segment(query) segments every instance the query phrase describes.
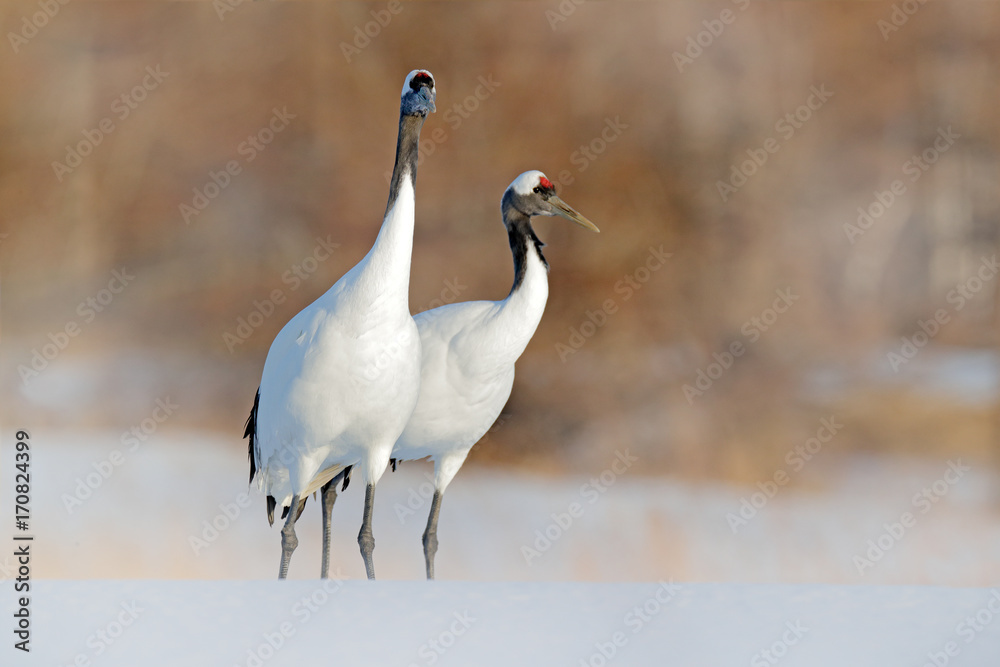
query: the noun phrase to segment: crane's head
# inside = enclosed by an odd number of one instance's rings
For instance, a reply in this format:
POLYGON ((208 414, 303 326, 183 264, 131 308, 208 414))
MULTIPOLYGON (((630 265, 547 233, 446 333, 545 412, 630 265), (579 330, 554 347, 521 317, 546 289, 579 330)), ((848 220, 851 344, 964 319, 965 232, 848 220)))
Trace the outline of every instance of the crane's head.
POLYGON ((404 82, 401 97, 401 115, 426 117, 430 113, 436 111, 435 102, 436 95, 434 78, 432 74, 425 70, 414 70, 408 74, 404 82))
POLYGON ((598 227, 558 197, 553 183, 540 171, 532 170, 523 173, 514 180, 504 193, 502 209, 512 208, 529 218, 533 216, 560 216, 594 232, 599 232, 598 227))

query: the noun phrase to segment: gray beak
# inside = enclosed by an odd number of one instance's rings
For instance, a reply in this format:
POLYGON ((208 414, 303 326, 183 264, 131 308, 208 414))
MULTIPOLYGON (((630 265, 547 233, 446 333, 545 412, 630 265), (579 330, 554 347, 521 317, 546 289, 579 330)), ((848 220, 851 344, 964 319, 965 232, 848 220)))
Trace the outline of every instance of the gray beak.
POLYGON ((435 101, 436 95, 435 91, 424 85, 417 94, 426 102, 430 112, 436 112, 436 108, 435 101))
POLYGON ((599 228, 556 195, 550 195, 547 200, 549 204, 553 206, 554 214, 561 216, 585 228, 594 232, 600 232, 599 228))

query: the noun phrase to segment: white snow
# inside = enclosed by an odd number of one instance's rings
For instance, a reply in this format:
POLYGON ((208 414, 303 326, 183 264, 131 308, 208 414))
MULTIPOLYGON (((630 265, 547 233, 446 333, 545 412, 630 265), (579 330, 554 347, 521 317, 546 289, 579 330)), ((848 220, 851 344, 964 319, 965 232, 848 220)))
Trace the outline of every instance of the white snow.
MULTIPOLYGON (((594 483, 590 477, 552 477, 466 466, 448 490, 442 507, 437 564, 439 578, 481 581, 701 581, 988 586, 1000 583, 1000 479, 990 464, 963 459, 970 470, 923 514, 912 505, 913 496, 942 477, 949 468, 946 460, 849 459, 843 465, 831 465, 833 452, 822 452, 785 486, 734 533, 727 516, 740 513, 742 499, 761 501, 759 487, 687 482, 669 478, 643 476, 641 460, 619 475, 611 472, 615 459, 606 460, 594 483), (905 511, 913 512, 917 522, 874 566, 859 573, 853 559, 905 511), (573 504, 579 505, 578 517, 569 516, 573 504)), ((247 485, 246 449, 233 438, 194 432, 170 432, 163 426, 144 441, 122 441, 122 433, 33 431, 33 531, 40 543, 33 567, 42 578, 269 579, 276 575, 280 552, 279 526, 268 527, 261 495, 247 485), (115 449, 121 453, 120 466, 110 462, 115 449)), ((380 579, 418 580, 423 574, 421 539, 431 496, 430 465, 412 462, 384 475, 377 489, 374 524, 376 569, 380 579)), ((332 566, 352 579, 365 576, 356 540, 364 495, 356 481, 340 496, 334 509, 332 566)), ((290 578, 311 579, 319 574, 320 518, 319 505, 311 499, 296 528, 300 544, 291 561, 290 578)), ((12 507, 12 477, 0 474, 3 508, 12 507)), ((0 447, 0 461, 13 461, 12 434, 6 434, 0 447)), ((12 529, 7 520, 0 523, 0 540, 12 529)), ((6 550, 0 552, 0 568, 5 565, 6 550)))
POLYGON ((759 487, 700 484, 642 475, 641 461, 595 485, 588 477, 548 477, 470 467, 460 473, 446 495, 439 529, 438 582, 424 583, 420 541, 430 497, 429 466, 410 463, 384 475, 377 491, 375 524, 377 583, 366 582, 356 541, 363 497, 359 486, 351 486, 334 507, 333 571, 346 580, 327 591, 319 581, 319 507, 312 501, 296 528, 300 539, 287 583, 275 581, 280 550, 279 528, 267 525, 261 496, 247 487, 245 450, 231 438, 168 430, 165 425, 133 449, 120 433, 32 431, 33 651, 28 660, 13 650, 13 568, 10 533, 12 433, 2 433, 0 492, 0 607, 1 665, 87 665, 281 665, 304 664, 495 665, 925 665, 992 665, 1000 664, 1000 578, 1000 519, 997 514, 997 473, 986 463, 962 461, 970 468, 923 514, 912 497, 945 476, 949 461, 869 458, 811 463, 734 533, 728 519, 759 487), (861 573, 855 563, 906 510, 916 521, 861 573), (287 636, 271 657, 267 640, 284 624, 287 636), (142 610, 127 628, 132 603, 142 610), (647 605, 647 621, 631 611, 647 605), (620 631, 613 659, 600 654, 609 651, 620 631), (110 646, 96 633, 116 634, 110 646), (64 506, 80 490, 80 505, 64 506), (307 620, 303 599, 314 598, 307 620))
POLYGON ((841 366, 816 367, 807 373, 804 388, 812 396, 826 400, 855 391, 859 388, 904 388, 931 398, 973 406, 991 406, 1000 398, 1000 357, 995 350, 938 345, 924 349, 910 359, 900 356, 900 340, 892 340, 881 346, 879 351, 868 356, 865 363, 852 370, 847 370, 841 366), (900 357, 902 361, 890 362, 890 353, 900 357))
MULTIPOLYGON (((54 666, 78 664, 255 666, 268 665, 615 665, 761 665, 850 667, 934 664, 994 666, 1000 653, 1000 590, 956 589, 933 587, 862 587, 813 585, 521 583, 400 582, 330 581, 327 587, 317 581, 258 582, 150 581, 49 581, 36 583, 33 595, 34 631, 31 657, 3 663, 54 666)), ((10 623, 12 606, 5 599, 3 617, 10 623)))

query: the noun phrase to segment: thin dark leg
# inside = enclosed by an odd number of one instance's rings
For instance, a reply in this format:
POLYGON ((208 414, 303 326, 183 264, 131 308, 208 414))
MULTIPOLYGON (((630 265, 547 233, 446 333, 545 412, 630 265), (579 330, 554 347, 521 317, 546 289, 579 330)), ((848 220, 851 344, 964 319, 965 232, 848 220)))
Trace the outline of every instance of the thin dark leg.
POLYGON ((327 579, 329 575, 329 567, 331 536, 331 520, 332 510, 337 497, 337 486, 343 474, 336 477, 326 484, 321 489, 323 532, 323 545, 321 571, 321 579, 327 579))
POLYGON ((375 580, 374 567, 372 557, 375 543, 372 531, 372 514, 374 498, 374 484, 369 484, 366 489, 364 513, 362 526, 358 537, 358 541, 365 564, 368 579, 375 580))
POLYGON ((438 549, 437 528, 442 498, 442 493, 436 490, 433 497, 430 511, 426 528, 422 539, 426 564, 427 580, 434 580, 434 558, 438 549))
POLYGON ((289 512, 285 523, 281 531, 282 541, 282 554, 279 575, 279 579, 285 579, 287 576, 288 569, 292 553, 298 545, 298 541, 294 529, 294 524, 298 517, 300 509, 300 501, 298 495, 294 495, 292 499, 289 512))

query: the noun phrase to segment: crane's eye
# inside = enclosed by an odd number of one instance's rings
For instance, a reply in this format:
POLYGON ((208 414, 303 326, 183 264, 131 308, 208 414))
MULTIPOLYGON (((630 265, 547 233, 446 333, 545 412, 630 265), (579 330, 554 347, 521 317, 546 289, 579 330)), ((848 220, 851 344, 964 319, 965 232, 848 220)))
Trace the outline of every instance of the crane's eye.
POLYGON ((534 193, 540 193, 542 192, 542 188, 540 186, 536 186, 533 190, 534 193))

